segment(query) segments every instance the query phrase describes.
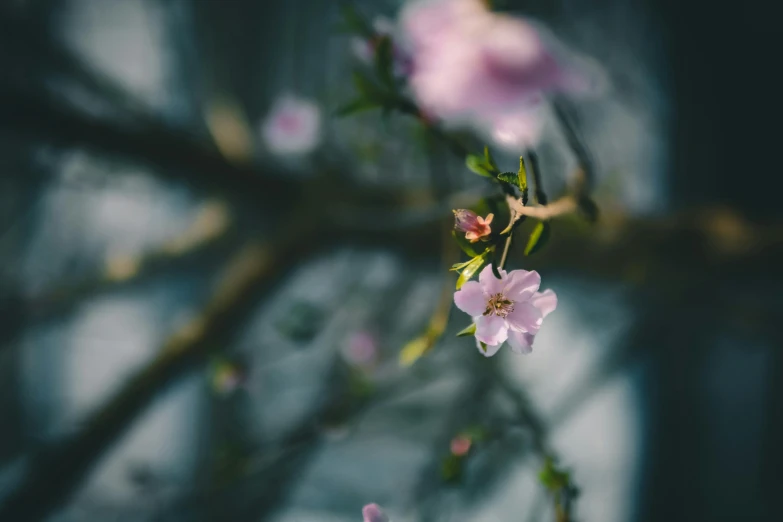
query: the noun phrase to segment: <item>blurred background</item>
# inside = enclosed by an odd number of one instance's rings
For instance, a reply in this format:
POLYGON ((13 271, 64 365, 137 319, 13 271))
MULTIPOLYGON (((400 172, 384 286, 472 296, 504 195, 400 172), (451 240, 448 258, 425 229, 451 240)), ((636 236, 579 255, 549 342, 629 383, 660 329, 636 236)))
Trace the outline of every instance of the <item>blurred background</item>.
MULTIPOLYGON (((729 8, 706 2, 603 0, 496 1, 497 6, 542 21, 565 43, 604 67, 608 87, 597 98, 573 101, 573 117, 596 164, 597 223, 567 217, 554 223, 549 248, 527 259, 520 243, 510 255, 509 267, 536 269, 559 297, 558 310, 547 320, 529 357, 503 350, 491 360, 478 356, 472 340, 453 336, 468 322, 460 311, 449 312, 454 283, 451 210, 485 194, 487 185, 410 116, 369 111, 338 120, 333 113, 354 95, 350 71, 362 65, 365 42, 340 32, 341 5, 330 0, 6 0, 0 1, 0 521, 359 521, 363 505, 377 501, 396 522, 426 520, 495 522, 558 520, 549 493, 539 482, 538 441, 545 439, 578 488, 574 521, 776 520, 783 462, 783 237, 777 152, 780 79, 772 75, 777 40, 775 19, 753 0, 729 8), (440 332, 450 314, 445 333, 430 336, 431 350, 412 365, 400 365, 400 350, 423 333, 440 332), (311 129, 292 142, 274 118, 289 109, 311 129), (452 441, 468 432, 472 446, 462 452, 452 441)), ((575 161, 559 128, 548 126, 538 152, 549 196, 561 192, 575 161)), ((366 18, 393 25, 402 0, 364 0, 356 4, 366 18)), ((517 169, 514 155, 496 155, 505 170, 517 169)))

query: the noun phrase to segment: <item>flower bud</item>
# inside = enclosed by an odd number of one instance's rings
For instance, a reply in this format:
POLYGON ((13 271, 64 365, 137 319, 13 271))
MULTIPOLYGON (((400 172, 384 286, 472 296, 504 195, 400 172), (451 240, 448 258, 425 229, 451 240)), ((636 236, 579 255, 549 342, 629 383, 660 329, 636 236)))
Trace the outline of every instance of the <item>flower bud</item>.
POLYGON ((485 218, 478 216, 475 212, 465 209, 458 209, 453 211, 455 218, 455 229, 465 233, 465 237, 472 243, 476 242, 480 239, 490 235, 491 231, 490 224, 495 216, 490 213, 485 218))

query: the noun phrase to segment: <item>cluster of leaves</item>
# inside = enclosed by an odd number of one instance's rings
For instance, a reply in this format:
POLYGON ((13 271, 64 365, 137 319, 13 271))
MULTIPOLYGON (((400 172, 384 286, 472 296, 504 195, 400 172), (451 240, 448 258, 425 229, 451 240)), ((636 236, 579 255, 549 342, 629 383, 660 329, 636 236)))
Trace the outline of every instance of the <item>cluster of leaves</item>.
MULTIPOLYGON (((500 171, 488 148, 484 147, 484 155, 469 154, 466 158, 466 165, 469 170, 483 177, 489 178, 498 183, 504 194, 520 201, 523 206, 528 204, 529 196, 528 173, 524 157, 520 157, 518 172, 500 171)), ((548 221, 538 221, 530 235, 525 250, 525 255, 531 255, 539 251, 547 242, 549 238, 551 227, 548 221)), ((503 239, 507 239, 521 223, 525 221, 525 216, 517 216, 511 215, 509 226, 491 239, 495 244, 491 248, 495 248, 503 239)), ((466 241, 460 241, 459 237, 455 235, 460 248, 473 259, 477 257, 472 250, 465 248, 466 241)), ((540 187, 536 187, 537 201, 547 201, 540 187)), ((464 282, 470 279, 471 274, 466 278, 456 284, 458 290, 464 282)), ((451 268, 461 270, 464 264, 455 265, 451 268)))
POLYGON ((366 40, 373 50, 373 75, 365 68, 358 68, 353 71, 352 77, 357 96, 336 110, 336 116, 346 116, 369 110, 380 109, 386 114, 394 110, 403 110, 412 108, 412 103, 405 99, 401 92, 403 81, 394 75, 394 45, 390 36, 378 33, 364 16, 351 5, 344 5, 342 10, 343 21, 339 29, 343 32, 357 35, 366 40))
POLYGON ((557 520, 561 520, 566 521, 570 519, 570 515, 571 503, 579 494, 578 488, 573 483, 570 472, 562 468, 558 467, 552 457, 547 457, 542 468, 539 472, 539 480, 551 495, 554 503, 557 520))

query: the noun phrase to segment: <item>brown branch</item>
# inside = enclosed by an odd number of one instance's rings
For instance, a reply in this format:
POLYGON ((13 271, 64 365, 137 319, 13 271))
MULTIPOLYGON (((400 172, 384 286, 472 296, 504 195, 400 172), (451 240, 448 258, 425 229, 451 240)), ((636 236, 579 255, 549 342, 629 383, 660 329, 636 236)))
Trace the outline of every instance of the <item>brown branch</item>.
POLYGON ((307 222, 301 220, 294 223, 276 242, 264 245, 250 243, 240 250, 224 269, 211 299, 200 314, 172 335, 163 345, 155 359, 126 382, 107 402, 88 418, 82 430, 33 457, 16 489, 9 494, 0 508, 0 520, 12 520, 22 522, 42 520, 67 500, 113 442, 124 432, 160 391, 176 380, 212 352, 219 349, 249 315, 265 284, 273 280, 295 260, 301 258, 310 246, 309 239, 312 230, 307 222))
POLYGON ((143 123, 136 126, 119 126, 82 113, 60 102, 41 96, 37 96, 0 84, 0 128, 60 147, 83 147, 97 152, 121 156, 131 161, 145 163, 153 167, 153 174, 218 192, 246 198, 298 192, 298 184, 283 176, 270 175, 269 169, 262 169, 246 164, 233 163, 225 159, 214 146, 198 137, 172 130, 161 124, 143 123))

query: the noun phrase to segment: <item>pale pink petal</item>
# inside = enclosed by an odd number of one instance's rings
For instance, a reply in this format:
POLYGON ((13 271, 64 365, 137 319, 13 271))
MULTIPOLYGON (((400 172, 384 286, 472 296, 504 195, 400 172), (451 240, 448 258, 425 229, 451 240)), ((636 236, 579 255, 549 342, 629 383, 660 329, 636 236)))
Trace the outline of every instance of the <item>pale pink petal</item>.
POLYGON ((517 151, 537 144, 541 135, 545 119, 540 106, 524 106, 516 110, 496 115, 488 119, 486 125, 492 138, 496 144, 510 151, 517 151))
POLYGON ((505 319, 511 329, 517 331, 531 333, 537 333, 543 321, 543 317, 542 313, 538 308, 528 301, 515 302, 513 310, 507 315, 505 319))
POLYGON ((486 352, 484 349, 477 338, 476 343, 477 347, 480 353, 486 357, 494 356, 498 352, 502 345, 502 343, 495 345, 486 345, 486 352))
POLYGON ((381 509, 377 504, 373 503, 367 505, 363 507, 362 511, 363 515, 363 522, 389 522, 389 518, 381 509))
POLYGON ((556 309, 558 300, 556 295, 552 290, 548 289, 543 292, 536 292, 530 300, 530 303, 537 307, 541 312, 543 317, 545 317, 550 313, 556 309))
POLYGON ((488 345, 497 345, 501 344, 507 339, 508 333, 508 325, 504 319, 495 315, 488 315, 486 316, 481 316, 475 319, 476 327, 477 325, 475 336, 478 340, 488 345))
POLYGON ((482 288, 482 285, 475 281, 469 281, 464 283, 460 290, 454 293, 454 302, 459 309, 473 317, 481 316, 486 311, 487 305, 487 298, 482 288))
POLYGON ((493 273, 492 270, 491 264, 488 264, 482 271, 479 276, 479 281, 485 293, 490 296, 501 292, 502 294, 506 279, 506 272, 503 270, 499 270, 502 279, 497 279, 493 273))
POLYGON ((537 271, 515 270, 508 274, 504 295, 515 302, 522 301, 526 301, 531 298, 538 289, 541 282, 541 278, 537 271))
POLYGON ((534 339, 534 335, 529 333, 509 331, 508 343, 514 353, 523 354, 528 354, 532 352, 532 346, 534 339))

